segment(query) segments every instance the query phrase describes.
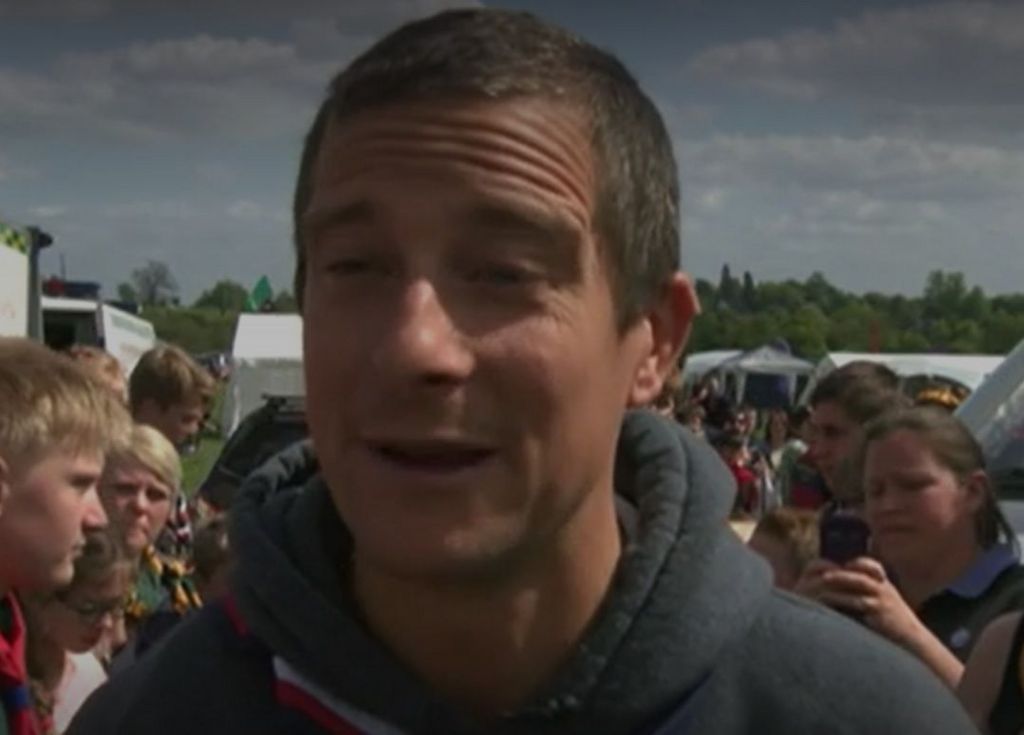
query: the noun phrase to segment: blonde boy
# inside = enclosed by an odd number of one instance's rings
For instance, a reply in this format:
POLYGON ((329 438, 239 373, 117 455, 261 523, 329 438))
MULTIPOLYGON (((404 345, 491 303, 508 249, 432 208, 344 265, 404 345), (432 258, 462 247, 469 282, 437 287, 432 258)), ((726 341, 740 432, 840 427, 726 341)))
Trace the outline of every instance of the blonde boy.
POLYGON ((0 338, 0 680, 5 692, 0 707, 7 732, 27 732, 25 699, 5 694, 24 685, 24 625, 12 590, 45 592, 66 585, 72 580, 74 559, 83 547, 85 529, 105 526, 107 520, 96 491, 107 452, 123 443, 128 435, 129 417, 113 395, 101 384, 67 357, 25 339, 0 338))

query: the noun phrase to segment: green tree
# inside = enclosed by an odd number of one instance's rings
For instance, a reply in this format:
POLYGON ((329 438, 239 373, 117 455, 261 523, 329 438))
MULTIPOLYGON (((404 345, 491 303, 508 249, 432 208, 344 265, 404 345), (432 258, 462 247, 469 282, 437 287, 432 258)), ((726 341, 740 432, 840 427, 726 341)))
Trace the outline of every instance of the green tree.
POLYGON ((732 274, 728 264, 723 264, 720 276, 718 291, 719 303, 733 309, 739 308, 741 299, 741 287, 740 283, 732 274))
POLYGON ((147 306, 163 306, 177 303, 179 288, 176 280, 167 264, 161 261, 149 260, 146 265, 132 271, 131 282, 138 297, 138 302, 147 306))
POLYGON ((134 287, 130 283, 122 282, 117 286, 117 297, 120 302, 137 303, 139 302, 138 295, 134 287))
POLYGON ((273 311, 280 313, 296 313, 298 309, 297 301, 290 291, 286 290, 282 290, 275 295, 272 302, 273 311))
POLYGON ((236 313, 242 311, 245 306, 248 295, 247 288, 236 282, 228 279, 224 279, 217 282, 211 289, 204 291, 194 304, 196 308, 214 309, 223 313, 231 312, 236 313))
POLYGON ((749 271, 745 271, 743 275, 741 297, 741 303, 743 308, 749 311, 757 310, 758 304, 757 292, 752 275, 749 271))

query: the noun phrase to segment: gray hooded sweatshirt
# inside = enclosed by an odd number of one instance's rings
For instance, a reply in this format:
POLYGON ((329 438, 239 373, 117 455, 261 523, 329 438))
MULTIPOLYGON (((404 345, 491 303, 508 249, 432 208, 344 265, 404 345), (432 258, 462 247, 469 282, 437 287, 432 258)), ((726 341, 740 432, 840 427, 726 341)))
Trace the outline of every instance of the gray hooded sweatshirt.
POLYGON ((344 571, 352 540, 333 507, 307 444, 277 456, 249 479, 233 511, 233 541, 238 557, 231 604, 210 606, 178 628, 161 646, 93 695, 72 725, 70 735, 315 733, 322 732, 405 735, 695 735, 784 734, 957 735, 976 732, 950 692, 914 658, 857 624, 816 605, 772 590, 770 569, 744 546, 726 526, 734 482, 715 454, 681 428, 646 412, 626 415, 616 458, 616 485, 629 540, 606 598, 571 657, 531 702, 487 724, 474 723, 436 694, 365 628, 347 590, 344 571))

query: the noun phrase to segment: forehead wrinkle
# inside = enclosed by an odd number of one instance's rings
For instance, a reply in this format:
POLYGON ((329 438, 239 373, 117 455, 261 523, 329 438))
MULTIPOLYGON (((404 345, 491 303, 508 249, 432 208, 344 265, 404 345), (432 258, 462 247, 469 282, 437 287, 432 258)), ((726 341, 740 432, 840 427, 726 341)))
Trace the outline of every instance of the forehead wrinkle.
POLYGON ((352 122, 336 125, 326 148, 343 149, 353 152, 344 156, 320 156, 317 174, 322 184, 330 184, 357 175, 382 164, 411 164, 417 161, 428 164, 436 160, 449 164, 462 165, 499 176, 511 174, 552 193, 587 204, 593 200, 590 166, 585 160, 589 144, 580 147, 565 139, 550 140, 550 133, 563 126, 556 125, 546 126, 544 134, 532 135, 526 130, 517 130, 515 125, 496 124, 467 115, 393 115, 370 119, 367 112, 362 125, 352 122))

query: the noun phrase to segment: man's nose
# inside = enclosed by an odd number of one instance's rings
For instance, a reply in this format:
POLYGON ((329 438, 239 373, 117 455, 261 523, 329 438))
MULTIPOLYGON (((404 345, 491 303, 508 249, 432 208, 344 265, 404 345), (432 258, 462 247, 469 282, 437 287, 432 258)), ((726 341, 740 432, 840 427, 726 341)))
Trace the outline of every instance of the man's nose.
POLYGON ((100 529, 107 525, 108 519, 95 486, 85 495, 82 519, 82 527, 85 529, 100 529))
POLYGON ((387 341, 387 347, 379 357, 383 366, 388 365, 412 376, 432 383, 447 383, 458 382, 467 378, 473 367, 473 355, 467 344, 466 335, 461 332, 433 282, 426 279, 417 279, 406 286, 392 339, 387 341))

